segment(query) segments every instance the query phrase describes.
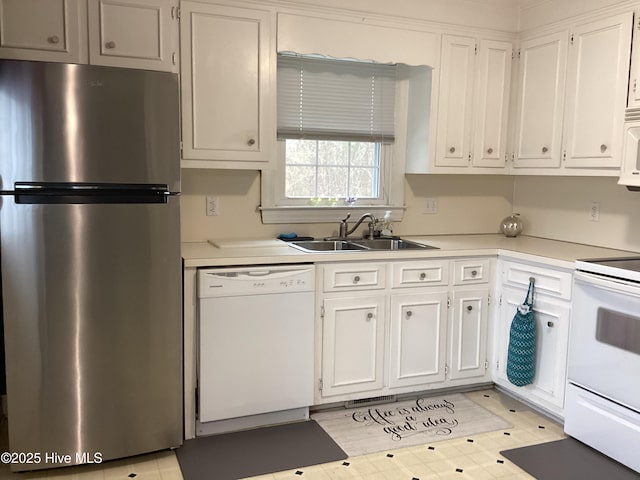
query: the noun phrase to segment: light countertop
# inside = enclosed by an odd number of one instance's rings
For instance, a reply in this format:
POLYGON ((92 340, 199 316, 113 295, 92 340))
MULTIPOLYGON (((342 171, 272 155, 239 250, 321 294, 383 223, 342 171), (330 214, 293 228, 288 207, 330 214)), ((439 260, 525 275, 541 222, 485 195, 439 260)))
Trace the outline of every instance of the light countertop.
POLYGON ((499 234, 473 234, 464 235, 405 236, 401 237, 420 243, 438 247, 437 250, 364 251, 319 252, 307 253, 298 250, 277 239, 237 240, 218 240, 210 242, 182 243, 182 254, 186 267, 205 267, 239 265, 336 262, 341 261, 368 261, 437 258, 459 256, 480 256, 502 255, 525 260, 535 261, 544 256, 546 263, 566 268, 573 268, 573 262, 578 259, 627 256, 639 255, 637 252, 624 251, 528 236, 509 238, 499 234))

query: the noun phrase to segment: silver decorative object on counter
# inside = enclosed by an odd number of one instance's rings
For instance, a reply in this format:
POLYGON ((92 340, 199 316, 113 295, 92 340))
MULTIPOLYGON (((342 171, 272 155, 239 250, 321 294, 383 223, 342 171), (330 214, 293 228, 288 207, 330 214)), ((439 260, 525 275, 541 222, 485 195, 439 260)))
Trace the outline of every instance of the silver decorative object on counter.
POLYGON ((509 216, 502 220, 500 228, 503 234, 508 237, 516 237, 522 232, 523 228, 523 223, 519 216, 519 212, 509 216))

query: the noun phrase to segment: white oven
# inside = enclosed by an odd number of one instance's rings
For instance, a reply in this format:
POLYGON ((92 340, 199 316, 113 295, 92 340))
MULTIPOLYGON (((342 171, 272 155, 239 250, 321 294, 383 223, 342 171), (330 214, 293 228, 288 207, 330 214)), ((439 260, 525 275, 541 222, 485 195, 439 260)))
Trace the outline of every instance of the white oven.
POLYGON ((565 409, 565 432, 640 473, 640 456, 637 449, 640 444, 640 258, 578 261, 574 280, 567 391, 565 409))

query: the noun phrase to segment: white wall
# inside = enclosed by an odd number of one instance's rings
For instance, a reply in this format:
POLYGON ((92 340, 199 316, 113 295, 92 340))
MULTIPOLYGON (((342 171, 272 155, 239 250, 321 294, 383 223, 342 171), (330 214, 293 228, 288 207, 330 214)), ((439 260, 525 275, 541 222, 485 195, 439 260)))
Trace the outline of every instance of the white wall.
MULTIPOLYGON (((294 232, 301 236, 325 237, 336 234, 339 221, 344 214, 337 213, 335 222, 326 224, 262 225, 258 208, 260 204, 260 174, 254 171, 199 170, 183 169, 182 176, 181 215, 181 233, 183 242, 197 242, 212 239, 244 238, 248 239, 275 238, 279 233, 294 232), (206 195, 215 195, 219 197, 219 216, 206 216, 206 195)), ((394 224, 394 233, 402 235, 457 233, 496 233, 503 218, 511 213, 512 178, 505 176, 429 175, 410 175, 405 178, 405 197, 404 202, 407 207, 403 221, 394 224), (438 214, 422 214, 425 197, 438 198, 438 214)))
POLYGON ((513 32, 517 31, 519 2, 514 0, 377 0, 291 0, 287 3, 297 6, 326 7, 349 11, 368 12, 379 15, 385 15, 413 20, 421 20, 458 25, 472 25, 477 28, 485 28, 513 32))
POLYGON ((515 196, 514 211, 520 212, 524 223, 524 234, 633 251, 640 251, 640 192, 629 192, 625 187, 617 185, 617 178, 577 177, 561 177, 524 176, 515 178, 515 196), (590 220, 590 213, 592 202, 600 202, 600 219, 596 222, 590 220))
POLYGON ((639 2, 628 0, 522 0, 522 5, 520 9, 520 14, 519 31, 526 31, 534 28, 541 27, 557 22, 569 19, 573 17, 589 13, 594 13, 602 11, 615 6, 637 6, 639 2))

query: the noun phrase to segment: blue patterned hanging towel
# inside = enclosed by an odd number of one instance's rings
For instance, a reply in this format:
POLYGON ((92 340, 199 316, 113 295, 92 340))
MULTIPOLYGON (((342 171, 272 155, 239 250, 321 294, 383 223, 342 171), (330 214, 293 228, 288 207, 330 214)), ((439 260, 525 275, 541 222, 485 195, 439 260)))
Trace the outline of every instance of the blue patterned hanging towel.
POLYGON ((534 279, 531 277, 527 294, 523 304, 518 307, 511 324, 508 350, 507 365, 506 371, 508 380, 513 384, 517 386, 522 386, 527 385, 533 382, 535 374, 536 350, 536 323, 534 317, 533 305, 534 291, 534 279))

